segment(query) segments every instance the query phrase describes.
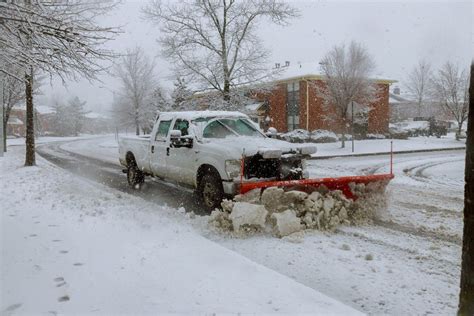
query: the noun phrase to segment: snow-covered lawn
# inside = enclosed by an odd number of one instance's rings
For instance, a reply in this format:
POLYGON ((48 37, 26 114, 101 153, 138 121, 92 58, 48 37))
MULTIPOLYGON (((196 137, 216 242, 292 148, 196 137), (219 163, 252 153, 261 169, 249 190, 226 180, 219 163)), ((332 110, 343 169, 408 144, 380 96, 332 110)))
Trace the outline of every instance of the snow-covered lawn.
POLYGON ((24 147, 9 147, 7 155, 0 159, 1 193, 1 294, 0 309, 1 313, 39 314, 73 313, 77 314, 210 313, 286 313, 337 314, 346 315, 359 313, 353 309, 202 237, 193 229, 183 211, 162 207, 139 198, 78 178, 67 172, 50 165, 39 157, 37 167, 22 168, 24 147))
MULTIPOLYGON (((79 140, 100 137, 104 137, 104 135, 92 135, 82 134, 84 135, 76 136, 64 137, 48 136, 44 136, 36 137, 35 140, 35 144, 43 144, 52 142, 65 141, 79 140)), ((25 138, 21 137, 17 138, 8 138, 7 141, 7 146, 18 146, 25 145, 25 138)))
MULTIPOLYGON (((312 156, 318 157, 329 156, 341 156, 355 154, 390 153, 390 139, 374 139, 372 140, 354 140, 354 152, 352 152, 351 141, 346 141, 346 148, 341 148, 341 142, 320 144, 317 144, 318 152, 312 156)), ((432 137, 413 137, 406 140, 393 139, 393 150, 398 152, 402 151, 425 150, 448 148, 456 148, 465 147, 465 140, 456 141, 453 134, 451 133, 440 138, 432 137)))

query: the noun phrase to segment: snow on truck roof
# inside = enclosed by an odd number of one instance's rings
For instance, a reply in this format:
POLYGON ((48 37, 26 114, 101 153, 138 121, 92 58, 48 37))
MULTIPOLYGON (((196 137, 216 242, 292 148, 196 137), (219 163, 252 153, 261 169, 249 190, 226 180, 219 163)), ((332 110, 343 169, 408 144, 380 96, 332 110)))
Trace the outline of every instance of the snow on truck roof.
POLYGON ((183 119, 193 120, 198 118, 215 117, 248 117, 244 114, 236 111, 184 111, 182 112, 163 112, 159 113, 159 118, 172 118, 177 117, 183 119))

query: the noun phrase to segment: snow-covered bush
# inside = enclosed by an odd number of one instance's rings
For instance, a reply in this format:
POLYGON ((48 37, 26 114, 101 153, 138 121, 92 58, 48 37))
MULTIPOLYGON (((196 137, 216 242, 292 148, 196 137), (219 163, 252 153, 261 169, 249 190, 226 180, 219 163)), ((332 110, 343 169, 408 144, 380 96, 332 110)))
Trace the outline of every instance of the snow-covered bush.
POLYGON ((288 142, 297 143, 309 142, 311 134, 307 130, 301 129, 297 129, 292 131, 279 135, 281 139, 288 141, 288 142))
POLYGON ((370 133, 366 135, 366 139, 385 139, 386 137, 385 135, 381 134, 374 134, 370 133))
POLYGON ((329 143, 335 142, 339 141, 337 135, 333 132, 325 130, 319 129, 317 130, 312 131, 311 136, 311 141, 315 142, 316 143, 329 143))
POLYGON ((401 121, 403 122, 391 123, 390 126, 390 130, 407 133, 408 137, 427 136, 429 136, 430 132, 430 125, 428 121, 401 121))

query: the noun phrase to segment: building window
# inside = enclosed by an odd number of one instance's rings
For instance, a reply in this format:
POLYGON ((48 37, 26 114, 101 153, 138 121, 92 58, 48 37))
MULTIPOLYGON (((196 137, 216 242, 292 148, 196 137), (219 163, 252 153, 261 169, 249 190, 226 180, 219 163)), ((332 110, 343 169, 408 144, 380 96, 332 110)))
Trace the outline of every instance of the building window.
POLYGON ((288 132, 299 128, 299 82, 293 82, 287 84, 287 118, 288 132))

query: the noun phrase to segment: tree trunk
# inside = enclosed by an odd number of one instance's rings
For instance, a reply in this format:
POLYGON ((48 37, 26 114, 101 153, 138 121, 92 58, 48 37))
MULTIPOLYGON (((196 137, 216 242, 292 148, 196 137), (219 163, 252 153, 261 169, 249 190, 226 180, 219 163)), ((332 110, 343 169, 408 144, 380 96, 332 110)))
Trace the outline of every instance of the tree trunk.
POLYGON ((4 152, 7 152, 7 126, 9 118, 9 114, 8 116, 7 113, 4 112, 3 119, 4 119, 3 130, 3 141, 2 139, 4 146, 4 152))
POLYGON ((230 81, 227 79, 225 79, 224 84, 223 97, 224 101, 229 102, 231 98, 230 97, 230 81))
POLYGON ((469 95, 469 105, 468 124, 466 148, 465 175, 464 206, 464 222, 463 237, 462 258, 461 271, 460 294, 458 315, 474 315, 474 63, 471 63, 471 69, 469 95))
POLYGON ((345 134, 343 131, 341 141, 341 148, 345 148, 345 134))
POLYGON ((34 119, 33 94, 33 72, 31 67, 29 73, 25 73, 25 81, 26 111, 26 149, 25 166, 35 166, 35 158, 34 119))
POLYGON ((456 140, 460 140, 460 138, 462 130, 462 123, 458 122, 458 130, 456 134, 456 140))
POLYGON ((138 110, 136 107, 135 116, 135 121, 136 135, 138 136, 140 135, 140 131, 139 116, 138 110))

